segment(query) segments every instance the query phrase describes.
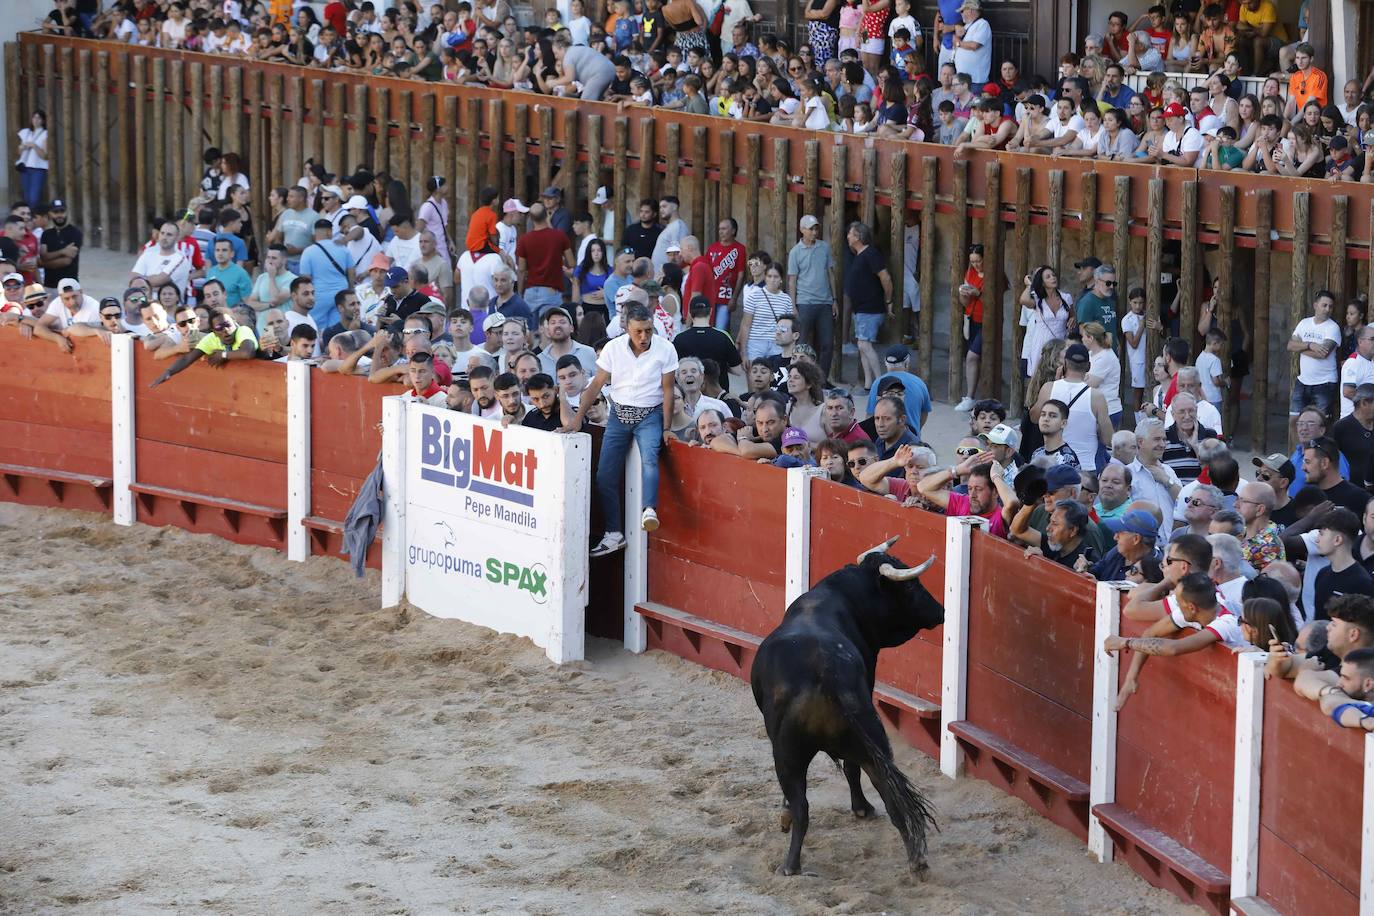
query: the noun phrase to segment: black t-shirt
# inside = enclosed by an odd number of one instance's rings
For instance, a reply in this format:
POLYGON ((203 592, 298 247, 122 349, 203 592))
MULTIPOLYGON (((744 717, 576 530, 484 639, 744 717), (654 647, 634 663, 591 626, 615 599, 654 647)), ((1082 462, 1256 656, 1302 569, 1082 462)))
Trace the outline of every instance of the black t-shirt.
POLYGON ((1368 488, 1374 481, 1374 430, 1366 429, 1352 413, 1333 424, 1331 435, 1350 465, 1350 481, 1357 486, 1368 488))
POLYGON ((703 360, 708 359, 714 360, 720 367, 720 384, 723 390, 729 392, 729 383, 728 370, 743 363, 738 349, 731 337, 726 333, 713 327, 689 327, 680 332, 672 341, 679 357, 693 356, 703 360))
POLYGON ((1279 525, 1285 528, 1295 523, 1298 519, 1294 503, 1291 499, 1283 507, 1274 510, 1271 514, 1271 519, 1279 525))
POLYGON ((8 261, 17 266, 21 256, 21 252, 17 243, 7 237, 0 236, 0 259, 8 261))
POLYGON ((1314 589, 1315 619, 1329 619, 1326 609, 1330 600, 1341 595, 1350 594, 1361 594, 1374 596, 1374 579, 1361 563, 1355 562, 1338 573, 1328 566, 1317 573, 1314 589))
POLYGON ((413 289, 408 295, 398 301, 397 315, 403 320, 416 312, 430 302, 428 296, 413 289))
POLYGON ((1090 563, 1096 562, 1102 556, 1093 547, 1086 537, 1080 537, 1078 544, 1070 550, 1062 553, 1051 548, 1047 538, 1042 541, 1042 552, 1045 557, 1072 570, 1079 556, 1085 556, 1090 563))
MULTIPOLYGON (((337 322, 324 330, 320 333, 319 344, 321 352, 325 351, 331 339, 338 334, 343 333, 349 330, 343 326, 341 322, 337 322)), ((372 334, 376 334, 376 328, 372 325, 365 322, 360 322, 360 329, 365 330, 372 334)))
POLYGON ((627 96, 632 94, 631 83, 634 79, 644 76, 643 74, 633 68, 626 80, 621 80, 617 78, 612 80, 608 89, 608 94, 621 95, 627 96))
POLYGON ((560 414, 555 401, 555 409, 551 416, 547 418, 539 409, 531 409, 527 411, 521 422, 522 426, 528 427, 550 432, 556 431, 561 425, 560 414))
POLYGON ((779 354, 775 354, 765 357, 772 370, 772 381, 773 387, 780 391, 785 392, 792 361, 792 357, 786 357, 779 354))
POLYGON ((870 245, 853 256, 846 268, 844 276, 844 294, 850 297, 853 313, 881 313, 885 311, 885 297, 879 274, 887 268, 886 263, 876 246, 870 245))
MULTIPOLYGON (((82 230, 69 222, 61 228, 50 228, 44 231, 40 239, 40 257, 43 252, 54 252, 73 244, 80 248, 84 240, 82 230)), ((56 287, 61 279, 79 277, 79 254, 65 267, 44 269, 44 286, 56 287)))
POLYGON ((1341 480, 1334 486, 1323 491, 1325 498, 1338 506, 1346 508, 1353 512, 1358 518, 1362 518, 1365 507, 1370 497, 1368 491, 1356 486, 1345 480, 1341 480))
POLYGON ((662 228, 656 224, 646 227, 637 221, 627 226, 622 241, 622 245, 633 249, 636 257, 652 257, 655 245, 662 228))

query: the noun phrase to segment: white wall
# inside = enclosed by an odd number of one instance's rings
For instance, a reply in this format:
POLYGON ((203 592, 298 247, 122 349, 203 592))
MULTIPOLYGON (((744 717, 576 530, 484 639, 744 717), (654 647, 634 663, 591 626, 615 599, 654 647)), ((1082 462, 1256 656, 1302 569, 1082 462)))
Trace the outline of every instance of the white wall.
MULTIPOLYGON (((3 0, 4 16, 0 18, 0 41, 7 42, 14 41, 19 31, 35 28, 54 6, 46 0, 3 0)), ((5 75, 0 67, 0 123, 5 129, 0 132, 0 161, 9 162, 11 146, 16 142, 8 130, 10 114, 6 109, 6 96, 5 75)), ((3 186, 7 181, 8 169, 0 169, 0 201, 8 201, 12 199, 11 189, 3 186)))

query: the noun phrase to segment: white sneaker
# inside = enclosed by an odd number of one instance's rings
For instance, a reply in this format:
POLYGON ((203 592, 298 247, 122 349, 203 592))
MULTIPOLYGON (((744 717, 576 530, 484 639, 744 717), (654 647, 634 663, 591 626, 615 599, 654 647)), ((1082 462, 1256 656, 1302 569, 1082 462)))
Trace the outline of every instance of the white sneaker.
POLYGON ((624 534, 617 532, 606 532, 598 544, 592 548, 589 555, 593 557, 601 557, 624 549, 626 545, 624 534))
POLYGON ((655 509, 650 507, 643 510, 641 523, 643 530, 651 532, 657 530, 660 526, 660 522, 655 509))
POLYGON ((973 408, 975 401, 971 398, 965 397, 953 408, 958 412, 968 412, 973 408))

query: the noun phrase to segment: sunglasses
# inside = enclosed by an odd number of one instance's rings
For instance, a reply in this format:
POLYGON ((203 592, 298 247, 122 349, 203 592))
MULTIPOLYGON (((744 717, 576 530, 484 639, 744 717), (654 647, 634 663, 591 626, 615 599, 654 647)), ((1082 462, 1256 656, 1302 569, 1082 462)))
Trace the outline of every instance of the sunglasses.
POLYGON ((230 329, 231 325, 222 322, 220 323, 216 323, 211 325, 213 331, 222 331, 230 329))
POLYGON ((408 328, 403 330, 402 334, 422 334, 428 336, 430 332, 426 329, 420 328, 408 328))
POLYGON ((99 314, 103 318, 115 319, 120 318, 122 314, 119 310, 103 312, 99 314))
POLYGON ((178 320, 175 326, 184 328, 193 325, 198 321, 194 318, 178 320))
POLYGON ((1257 474, 1257 478, 1261 481, 1268 482, 1273 480, 1277 476, 1274 474, 1261 472, 1257 474))
POLYGON ((954 450, 957 456, 966 458, 979 454, 984 450, 979 447, 973 446, 967 446, 965 447, 959 447, 954 450))
POLYGON ((2 285, 5 287, 21 287, 22 283, 15 281, 7 281, 2 285))
POLYGON ((859 467, 863 467, 872 462, 872 459, 864 458, 860 459, 853 459, 846 462, 847 466, 852 469, 859 467))
POLYGON ((148 297, 141 294, 128 297, 127 301, 131 303, 144 303, 148 302, 148 297))
POLYGON ((1182 558, 1171 556, 1165 558, 1164 563, 1166 566, 1176 563, 1184 563, 1189 562, 1182 558))
POLYGON ((1109 288, 1113 288, 1117 287, 1118 283, 1117 281, 1103 281, 1104 285, 1109 288))
POLYGON ((1211 504, 1196 497, 1192 497, 1186 500, 1185 499, 1186 504, 1195 507, 1211 507, 1211 504))

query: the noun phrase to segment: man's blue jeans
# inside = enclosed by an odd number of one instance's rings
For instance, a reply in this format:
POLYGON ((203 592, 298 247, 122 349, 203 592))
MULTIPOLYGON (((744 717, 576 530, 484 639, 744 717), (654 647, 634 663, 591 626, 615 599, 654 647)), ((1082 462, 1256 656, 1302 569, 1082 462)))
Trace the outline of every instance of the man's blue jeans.
POLYGON ((630 426, 620 421, 613 410, 610 411, 602 443, 597 474, 597 488, 607 533, 624 533, 623 487, 625 461, 632 439, 639 447, 642 469, 642 499, 644 507, 656 507, 659 473, 659 456, 663 441, 663 410, 659 406, 637 424, 630 426))

